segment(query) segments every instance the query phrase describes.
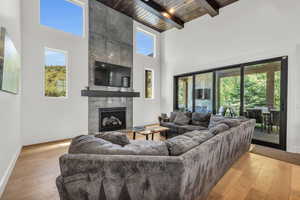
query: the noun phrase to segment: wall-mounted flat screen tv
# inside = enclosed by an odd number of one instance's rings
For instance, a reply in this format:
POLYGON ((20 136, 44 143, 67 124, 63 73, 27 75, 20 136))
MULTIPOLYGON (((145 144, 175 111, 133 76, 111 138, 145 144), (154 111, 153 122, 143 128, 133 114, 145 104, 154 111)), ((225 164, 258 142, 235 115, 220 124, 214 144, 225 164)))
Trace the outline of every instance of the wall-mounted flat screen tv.
POLYGON ((9 37, 5 29, 6 28, 0 27, 0 90, 7 92, 16 94, 19 92, 20 70, 20 57, 12 41, 9 37))
POLYGON ((129 88, 130 87, 131 77, 131 68, 107 63, 96 61, 95 63, 94 80, 94 84, 98 86, 102 86, 119 87, 129 88))

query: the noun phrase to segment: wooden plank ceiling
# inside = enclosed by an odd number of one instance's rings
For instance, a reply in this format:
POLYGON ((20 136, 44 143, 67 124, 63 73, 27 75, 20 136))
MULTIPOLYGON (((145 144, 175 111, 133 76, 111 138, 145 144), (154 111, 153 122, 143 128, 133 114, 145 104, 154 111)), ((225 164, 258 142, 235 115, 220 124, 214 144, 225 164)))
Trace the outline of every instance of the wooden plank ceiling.
POLYGON ((184 23, 185 23, 202 16, 208 14, 212 17, 219 15, 219 9, 220 9, 239 0, 96 0, 126 15, 131 17, 137 21, 150 27, 160 32, 162 32, 174 28, 174 27, 179 29, 184 28, 184 23))

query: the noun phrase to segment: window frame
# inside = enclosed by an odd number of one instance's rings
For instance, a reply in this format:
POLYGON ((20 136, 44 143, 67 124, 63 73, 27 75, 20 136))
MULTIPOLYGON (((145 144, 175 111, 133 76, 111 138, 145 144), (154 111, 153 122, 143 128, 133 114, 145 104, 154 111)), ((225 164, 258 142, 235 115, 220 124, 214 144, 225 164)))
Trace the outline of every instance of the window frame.
POLYGON ((145 68, 144 71, 144 84, 145 82, 144 87, 144 98, 148 100, 152 100, 155 99, 155 95, 154 84, 155 83, 154 80, 154 70, 150 68, 145 68), (146 96, 148 83, 147 82, 147 71, 150 71, 152 75, 152 95, 151 95, 152 97, 150 98, 146 96))
POLYGON ((70 32, 66 32, 66 31, 49 26, 45 25, 41 23, 41 0, 39 0, 38 3, 39 3, 38 10, 39 26, 45 28, 56 31, 60 33, 68 34, 69 35, 82 38, 86 38, 87 33, 86 32, 87 28, 86 27, 86 19, 88 19, 88 16, 85 15, 87 14, 86 7, 86 3, 80 0, 64 0, 66 1, 73 4, 78 6, 82 8, 82 35, 77 35, 70 32))
POLYGON ((135 39, 135 53, 139 55, 144 56, 148 58, 155 59, 157 56, 157 36, 149 31, 146 30, 140 27, 138 27, 136 28, 135 39), (136 41, 137 33, 138 32, 142 32, 152 37, 153 37, 153 55, 152 57, 150 56, 145 55, 137 52, 138 46, 137 39, 136 41))
POLYGON ((45 47, 44 48, 44 54, 43 71, 43 90, 43 94, 42 94, 44 98, 53 99, 68 99, 69 97, 69 60, 68 51, 53 48, 45 47), (65 55, 66 79, 66 95, 64 96, 54 97, 50 96, 46 96, 45 93, 46 92, 45 87, 46 87, 45 83, 46 79, 45 75, 46 61, 46 56, 45 52, 48 51, 46 50, 51 51, 62 53, 65 55))

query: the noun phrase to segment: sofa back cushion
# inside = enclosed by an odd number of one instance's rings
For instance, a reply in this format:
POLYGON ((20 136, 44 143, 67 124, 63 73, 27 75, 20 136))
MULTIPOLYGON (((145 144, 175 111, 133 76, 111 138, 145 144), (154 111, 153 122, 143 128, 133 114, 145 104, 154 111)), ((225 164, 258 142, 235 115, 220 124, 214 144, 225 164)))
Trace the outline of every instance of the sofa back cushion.
POLYGON ((69 153, 72 154, 96 154, 121 155, 125 155, 132 154, 132 152, 129 152, 121 146, 116 144, 112 144, 112 143, 103 139, 99 138, 89 135, 82 135, 84 136, 80 136, 73 139, 69 148, 69 153))
POLYGON ((96 134, 95 137, 103 139, 110 142, 114 144, 118 144, 119 145, 124 146, 130 143, 129 139, 127 137, 126 133, 124 133, 115 131, 113 132, 107 132, 96 134))
POLYGON ((229 127, 230 128, 238 126, 241 124, 241 120, 239 119, 226 118, 221 116, 214 116, 212 115, 210 119, 209 127, 208 128, 210 129, 218 125, 219 124, 223 124, 221 123, 228 125, 229 127))
POLYGON ((182 112, 178 112, 176 115, 174 122, 175 124, 180 125, 188 125, 191 119, 187 114, 182 112))
POLYGON ((211 113, 201 113, 195 112, 193 113, 192 114, 192 125, 197 125, 201 126, 208 127, 210 119, 211 113))
POLYGON ((167 146, 169 151, 169 155, 172 156, 177 156, 182 154, 199 145, 199 143, 195 141, 191 138, 183 135, 179 135, 181 136, 174 137, 170 139, 166 140, 166 142, 165 142, 167 146))
POLYGON ((69 148, 69 154, 91 154, 114 155, 137 155, 165 156, 169 155, 168 149, 165 143, 161 141, 144 141, 140 140, 134 141, 130 141, 130 143, 123 147, 100 138, 95 137, 90 135, 82 135, 84 136, 79 136, 73 139, 69 148))

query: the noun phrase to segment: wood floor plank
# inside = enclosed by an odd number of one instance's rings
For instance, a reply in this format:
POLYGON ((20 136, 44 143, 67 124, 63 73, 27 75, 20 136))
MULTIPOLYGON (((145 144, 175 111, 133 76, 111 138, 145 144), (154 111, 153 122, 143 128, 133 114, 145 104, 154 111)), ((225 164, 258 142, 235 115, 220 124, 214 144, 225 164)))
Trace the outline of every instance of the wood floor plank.
POLYGON ((289 200, 300 200, 300 166, 294 165, 292 165, 292 169, 291 182, 291 192, 289 200))
POLYGON ((284 200, 284 199, 288 200, 289 198, 291 187, 291 171, 292 167, 291 164, 278 161, 276 164, 275 172, 274 172, 273 176, 274 176, 271 187, 267 195, 266 200, 284 200))

